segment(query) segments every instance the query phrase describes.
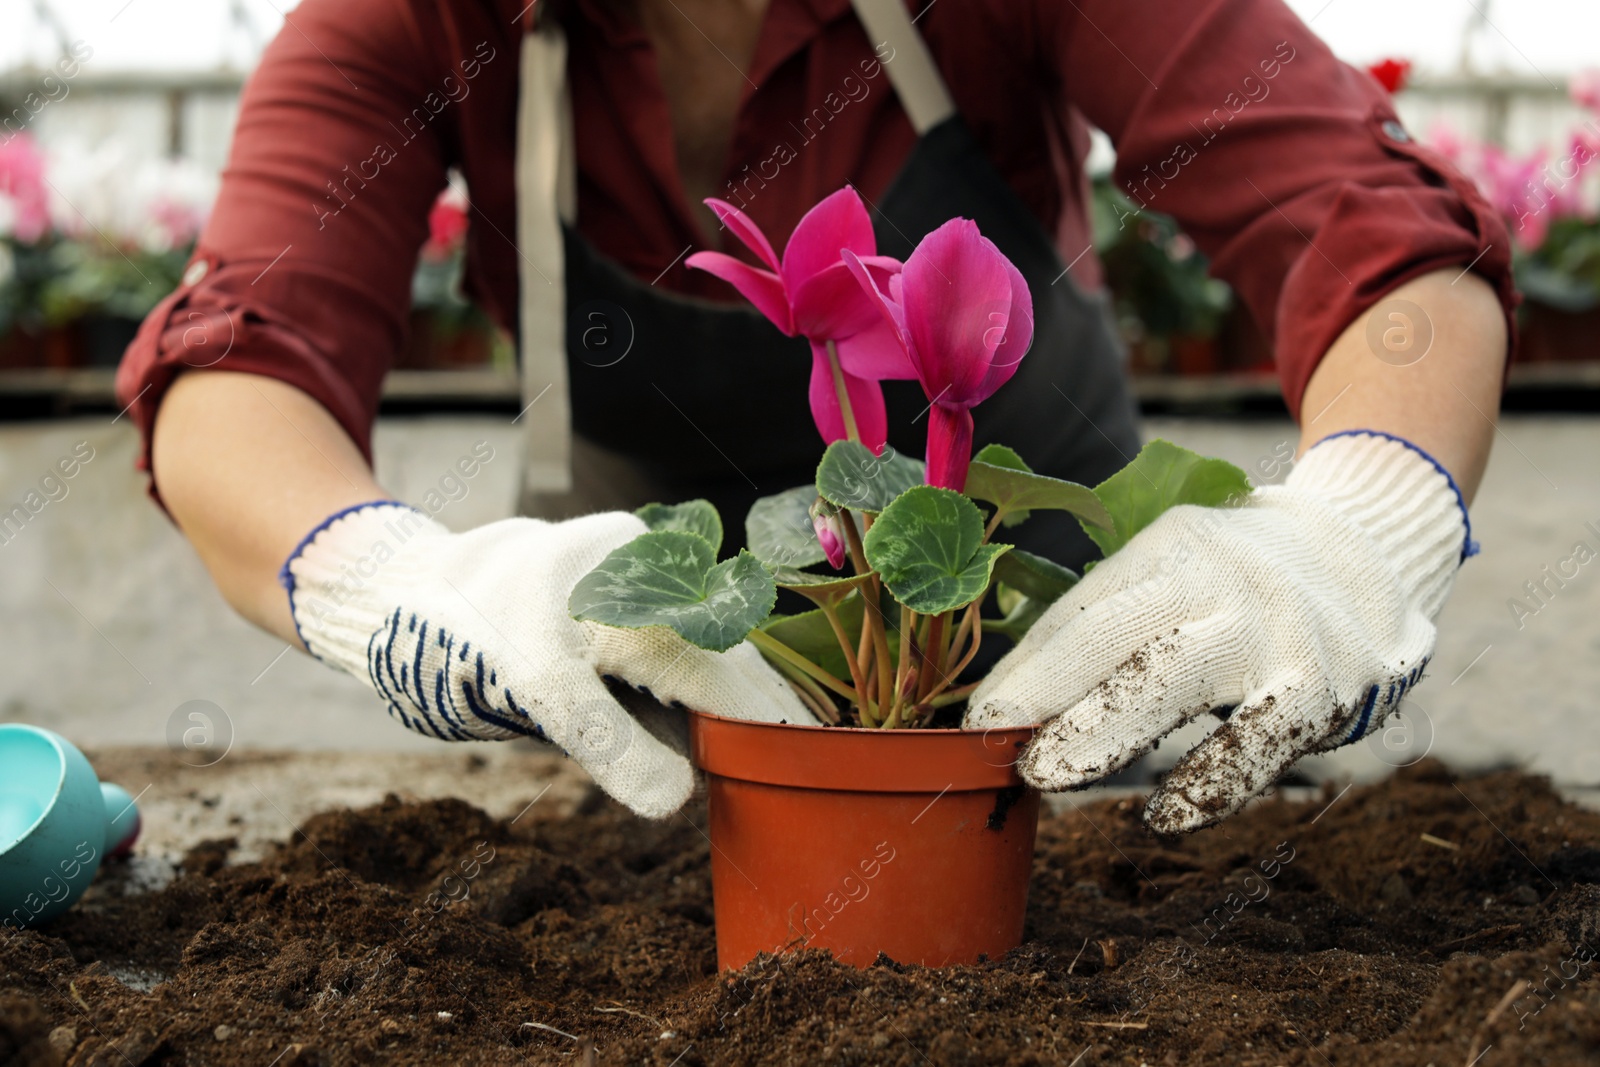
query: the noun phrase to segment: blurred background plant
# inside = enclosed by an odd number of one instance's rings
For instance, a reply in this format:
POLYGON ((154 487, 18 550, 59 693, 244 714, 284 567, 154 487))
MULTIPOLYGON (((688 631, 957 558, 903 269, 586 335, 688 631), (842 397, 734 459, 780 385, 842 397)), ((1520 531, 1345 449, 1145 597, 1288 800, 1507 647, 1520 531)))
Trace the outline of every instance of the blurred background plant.
POLYGON ((402 368, 445 368, 489 365, 497 369, 512 370, 516 357, 510 341, 478 306, 466 298, 462 290, 466 238, 469 225, 470 201, 463 181, 452 172, 450 183, 438 196, 429 214, 429 236, 422 249, 412 287, 411 333, 397 365, 402 368))
MULTIPOLYGON (((1600 360, 1600 209, 1600 71, 1584 71, 1569 79, 1569 98, 1588 114, 1559 141, 1560 151, 1540 146, 1519 154, 1467 134, 1445 119, 1433 122, 1423 141, 1472 178, 1512 231, 1517 282, 1526 299, 1522 313, 1522 360, 1533 362, 1600 360)), ((1270 348, 1226 284, 1207 275, 1209 262, 1169 216, 1141 210, 1103 174, 1094 181, 1092 202, 1094 242, 1135 374, 1270 373, 1270 348)), ((1408 60, 1387 57, 1366 69, 1391 95, 1405 91, 1412 67, 1408 60)))
MULTIPOLYGON (((24 131, 0 143, 0 367, 114 366, 149 311, 179 284, 216 192, 217 178, 186 159, 132 157, 111 140, 92 151, 70 144, 48 154, 24 131)), ((514 360, 510 344, 460 291, 469 206, 464 184, 453 179, 430 212, 430 237, 421 252, 414 281, 411 337, 398 365, 425 368, 489 365, 508 369, 514 360)))
POLYGON ((1493 207, 1503 215, 1512 233, 1517 283, 1526 300, 1521 313, 1522 357, 1535 362, 1593 360, 1600 356, 1600 248, 1600 130, 1600 68, 1579 73, 1569 80, 1569 96, 1587 115, 1562 139, 1560 152, 1544 146, 1519 154, 1463 134, 1446 121, 1434 124, 1424 141, 1473 179, 1493 207))
POLYGON ((1141 210, 1106 177, 1094 183, 1092 204, 1094 241, 1123 337, 1135 372, 1202 374, 1218 370, 1218 337, 1235 302, 1228 284, 1209 276, 1207 259, 1170 216, 1141 210))

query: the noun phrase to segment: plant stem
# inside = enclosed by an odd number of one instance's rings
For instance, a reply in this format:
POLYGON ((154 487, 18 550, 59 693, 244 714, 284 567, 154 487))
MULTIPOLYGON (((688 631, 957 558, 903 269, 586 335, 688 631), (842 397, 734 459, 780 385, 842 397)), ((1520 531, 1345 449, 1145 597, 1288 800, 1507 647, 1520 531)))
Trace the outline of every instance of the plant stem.
POLYGON ((903 692, 905 688, 907 675, 912 665, 911 645, 913 631, 916 625, 916 614, 901 604, 899 643, 900 656, 893 682, 893 707, 897 709, 904 699, 903 692))
POLYGON ((948 613, 942 613, 932 617, 927 640, 924 645, 922 653, 922 668, 917 687, 917 703, 922 702, 927 692, 933 687, 936 676, 942 676, 942 647, 944 640, 948 613))
POLYGON ((975 628, 981 630, 979 623, 979 611, 984 598, 981 597, 970 605, 967 612, 964 616, 952 643, 952 651, 963 648, 965 640, 975 628))
POLYGON ((760 649, 786 661, 829 689, 854 703, 859 703, 858 694, 849 686, 821 667, 759 628, 750 631, 748 639, 760 649))
POLYGON ((836 606, 824 598, 819 598, 814 601, 825 616, 834 632, 848 665, 856 692, 862 695, 863 701, 870 700, 861 666, 857 659, 851 639, 840 621, 836 606))
POLYGON ((994 514, 989 521, 984 532, 982 543, 987 544, 1000 524, 1004 515, 1003 511, 998 505, 994 514))
MULTIPOLYGON (((875 654, 884 667, 878 671, 878 705, 880 712, 886 714, 894 699, 895 689, 887 669, 890 662, 886 633, 886 624, 882 614, 880 579, 874 574, 861 591, 864 601, 863 629, 870 632, 875 654)), ((870 569, 865 556, 861 536, 856 528, 854 512, 846 510, 841 512, 848 550, 857 574, 868 574, 870 569)), ((864 692, 863 699, 868 699, 864 692)))
POLYGON ((834 340, 830 339, 825 342, 830 364, 835 391, 845 425, 848 439, 857 443, 862 443, 854 414, 834 340))
POLYGON ((980 683, 974 682, 967 685, 946 692, 927 701, 932 707, 938 708, 950 705, 965 699, 973 693, 980 683))
MULTIPOLYGON (((961 633, 971 630, 971 642, 959 661, 923 699, 924 703, 931 701, 947 688, 971 662, 981 646, 982 628, 976 622, 980 600, 975 602, 970 606, 961 626, 961 633)), ((956 644, 960 642, 959 633, 956 644)))
POLYGON ((774 665, 790 680, 803 703, 820 719, 832 725, 838 725, 840 720, 837 708, 832 699, 814 680, 786 661, 777 660, 774 665))
POLYGON ((854 522, 854 512, 842 509, 839 514, 844 529, 847 548, 856 575, 866 574, 870 569, 865 558, 863 544, 854 522))

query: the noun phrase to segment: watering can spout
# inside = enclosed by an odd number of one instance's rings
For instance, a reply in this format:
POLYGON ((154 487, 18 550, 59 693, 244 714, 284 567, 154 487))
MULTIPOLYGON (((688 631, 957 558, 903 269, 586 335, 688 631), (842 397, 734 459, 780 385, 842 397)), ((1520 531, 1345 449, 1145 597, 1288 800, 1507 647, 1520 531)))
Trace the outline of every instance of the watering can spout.
POLYGON ((105 808, 106 829, 104 838, 106 851, 110 856, 122 856, 130 852, 139 834, 141 827, 141 816, 134 797, 125 789, 113 783, 101 782, 100 787, 105 808))

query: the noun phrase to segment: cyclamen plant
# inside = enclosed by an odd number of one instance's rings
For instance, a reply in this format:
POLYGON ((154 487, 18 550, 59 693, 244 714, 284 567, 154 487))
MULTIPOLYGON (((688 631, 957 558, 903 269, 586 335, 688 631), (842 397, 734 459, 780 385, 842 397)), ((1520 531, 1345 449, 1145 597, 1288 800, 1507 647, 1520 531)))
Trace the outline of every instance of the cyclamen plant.
POLYGON ((798 224, 780 260, 760 230, 734 206, 713 199, 707 204, 768 269, 755 268, 722 253, 700 252, 687 261, 730 282, 785 334, 807 336, 814 354, 809 403, 825 446, 814 483, 757 500, 746 519, 746 550, 718 563, 724 526, 708 501, 648 505, 637 512, 650 530, 608 556, 576 585, 568 604, 574 618, 622 627, 667 626, 698 647, 724 652, 748 638, 790 680, 819 720, 834 725, 890 728, 928 726, 940 708, 963 702, 977 684, 958 681, 989 633, 1018 642, 1044 610, 1078 581, 1078 575, 1056 562, 993 539, 1039 510, 1067 510, 1107 556, 1174 504, 1225 505, 1251 491, 1242 470, 1157 440, 1127 466, 1094 489, 1034 472, 1014 450, 992 443, 973 454, 973 408, 1006 383, 1028 351, 1033 333, 1032 299, 1023 276, 969 219, 953 219, 927 236, 904 263, 878 255, 869 215, 849 186, 817 204, 798 224), (919 380, 931 406, 924 463, 889 448, 881 380, 919 380), (774 614, 778 588, 795 591, 816 606, 803 614, 774 614), (991 590, 1003 617, 981 617, 991 590))

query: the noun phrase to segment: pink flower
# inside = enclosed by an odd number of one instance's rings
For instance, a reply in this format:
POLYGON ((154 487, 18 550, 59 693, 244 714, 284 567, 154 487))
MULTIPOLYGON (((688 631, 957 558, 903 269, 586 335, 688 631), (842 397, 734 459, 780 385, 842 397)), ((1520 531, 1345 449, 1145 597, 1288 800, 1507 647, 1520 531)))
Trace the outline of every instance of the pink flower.
POLYGON ((1600 68, 1590 68, 1573 75, 1569 81, 1569 95, 1574 102, 1589 110, 1600 111, 1600 68))
POLYGON ((869 216, 854 190, 847 186, 816 204, 797 224, 780 260, 763 234, 743 212, 719 199, 705 201, 724 225, 770 269, 762 270, 720 252, 700 252, 688 257, 687 264, 729 282, 787 336, 805 335, 811 342, 813 364, 809 393, 813 419, 828 444, 849 436, 827 343, 833 341, 840 366, 839 371, 862 444, 878 454, 886 441, 887 419, 879 381, 917 377, 902 347, 840 259, 841 248, 850 250, 873 276, 885 281, 901 269, 897 260, 876 256, 876 243, 869 216))
POLYGON ((1408 78, 1412 63, 1408 60, 1391 58, 1387 58, 1370 65, 1366 68, 1367 72, 1377 80, 1389 94, 1393 95, 1403 89, 1408 78))
POLYGON ((1021 274, 971 220, 957 218, 925 236, 899 273, 888 278, 887 292, 865 263, 847 249, 843 256, 864 291, 874 297, 906 353, 930 402, 926 479, 929 484, 962 491, 970 461, 973 430, 972 407, 987 399, 1013 375, 1033 339, 1032 297, 1021 274))
POLYGON ((1447 121, 1439 120, 1432 125, 1424 139, 1426 143, 1452 164, 1462 166, 1469 147, 1460 133, 1447 121))
POLYGON ((31 244, 43 237, 50 229, 49 198, 44 174, 45 160, 28 133, 21 133, 0 144, 0 221, 10 216, 10 232, 18 241, 31 244))
POLYGON ((441 191, 430 211, 428 218, 429 236, 422 250, 424 256, 435 261, 447 258, 461 245, 468 227, 468 203, 465 197, 452 186, 441 191))
POLYGON ((819 497, 809 510, 815 533, 830 565, 837 570, 842 568, 846 557, 843 522, 839 508, 819 497))
POLYGON ((1482 173, 1477 178, 1487 199, 1510 223, 1518 244, 1530 251, 1539 248, 1546 235, 1550 219, 1550 189, 1540 178, 1546 162, 1546 152, 1542 148, 1519 160, 1493 144, 1485 144, 1481 150, 1482 173))

